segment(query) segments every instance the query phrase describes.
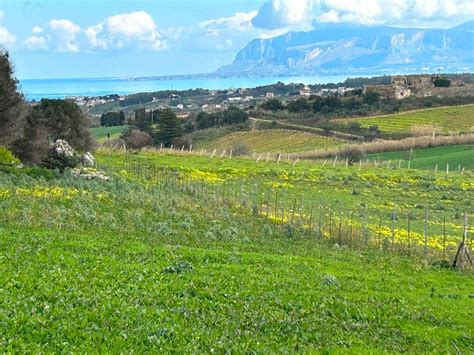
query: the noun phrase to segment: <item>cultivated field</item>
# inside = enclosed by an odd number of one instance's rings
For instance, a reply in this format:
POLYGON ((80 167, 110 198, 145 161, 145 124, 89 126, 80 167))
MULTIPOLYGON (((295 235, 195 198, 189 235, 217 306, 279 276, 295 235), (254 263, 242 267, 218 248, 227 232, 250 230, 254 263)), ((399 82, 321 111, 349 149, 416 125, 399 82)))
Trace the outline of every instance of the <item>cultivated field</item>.
POLYGON ((472 273, 448 269, 442 259, 450 260, 462 233, 464 212, 472 220, 474 187, 472 174, 449 174, 380 168, 333 166, 302 162, 259 163, 249 160, 149 152, 128 155, 103 151, 98 155, 100 166, 113 177, 109 182, 79 180, 36 169, 7 174, 0 172, 0 306, 0 349, 5 352, 294 352, 470 352, 474 347, 472 306, 474 281, 472 273), (428 227, 427 242, 418 230, 426 222, 428 227))
POLYGON ((391 133, 409 133, 414 126, 435 126, 440 128, 442 132, 447 132, 470 131, 474 126, 474 105, 466 105, 437 108, 420 110, 390 115, 362 118, 333 120, 333 122, 344 123, 359 122, 364 127, 368 127, 377 125, 382 132, 391 133))
POLYGON ((195 144, 196 149, 216 149, 221 151, 234 149, 236 145, 243 145, 248 148, 248 152, 266 153, 269 152, 283 152, 290 153, 339 146, 345 142, 337 139, 299 131, 272 129, 257 131, 246 131, 232 132, 215 138, 202 141, 195 144))
POLYGON ((474 145, 460 145, 456 146, 450 146, 418 149, 414 149, 411 154, 410 151, 400 151, 377 154, 371 154, 367 155, 367 159, 373 160, 392 161, 395 165, 402 159, 402 167, 408 167, 408 159, 410 159, 410 167, 420 169, 427 169, 434 170, 437 166, 439 170, 444 170, 448 169, 455 170, 459 167, 467 169, 474 169, 474 145))
POLYGON ((126 130, 128 126, 114 126, 112 127, 99 127, 93 128, 91 129, 93 134, 97 140, 98 142, 102 142, 106 140, 107 138, 107 134, 110 134, 110 138, 113 139, 117 138, 126 130))

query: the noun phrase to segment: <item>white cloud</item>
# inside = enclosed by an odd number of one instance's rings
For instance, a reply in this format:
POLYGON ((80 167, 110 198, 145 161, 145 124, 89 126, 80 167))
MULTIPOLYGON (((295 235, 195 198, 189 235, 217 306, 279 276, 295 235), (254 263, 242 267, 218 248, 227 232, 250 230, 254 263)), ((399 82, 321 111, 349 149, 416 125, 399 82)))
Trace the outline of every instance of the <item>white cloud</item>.
MULTIPOLYGON (((16 37, 7 30, 7 28, 0 26, 0 45, 5 46, 14 44, 16 41, 16 37)), ((0 20, 1 22, 4 18, 4 11, 0 10, 0 20)))
POLYGON ((31 36, 24 41, 24 43, 28 49, 33 50, 43 50, 48 48, 47 41, 48 40, 44 37, 40 36, 31 36))
POLYGON ((221 18, 219 19, 204 21, 199 24, 199 28, 204 31, 205 35, 210 36, 217 36, 221 35, 224 31, 232 31, 243 32, 251 30, 253 28, 252 19, 258 14, 257 10, 252 12, 247 13, 237 12, 234 16, 221 18))
POLYGON ((39 26, 35 26, 34 28, 33 26, 32 33, 35 35, 39 34, 43 32, 43 29, 40 27, 39 26))
POLYGON ((0 27, 0 45, 10 45, 15 43, 16 41, 16 37, 9 32, 6 28, 2 27, 0 27))
POLYGON ((79 47, 76 41, 77 36, 81 33, 81 28, 70 20, 62 19, 58 20, 54 19, 49 22, 49 26, 51 31, 52 40, 56 47, 59 52, 79 52, 79 47))
POLYGON ((302 24, 310 21, 312 17, 312 11, 318 1, 314 0, 268 0, 260 9, 257 14, 252 20, 252 24, 256 27, 266 29, 274 29, 302 24))
POLYGON ((304 24, 315 19, 320 22, 341 22, 365 24, 381 24, 402 25, 407 24, 416 25, 437 24, 441 21, 448 23, 458 23, 462 21, 471 19, 474 13, 474 2, 470 0, 360 0, 356 1, 338 0, 268 0, 260 9, 252 22, 254 26, 265 29, 274 29, 284 27, 292 27, 304 24))
POLYGON ((155 50, 167 49, 167 44, 158 31, 157 26, 152 17, 147 12, 141 11, 124 14, 120 14, 106 18, 103 22, 84 30, 84 35, 93 49, 121 49, 138 46, 144 49, 155 50))

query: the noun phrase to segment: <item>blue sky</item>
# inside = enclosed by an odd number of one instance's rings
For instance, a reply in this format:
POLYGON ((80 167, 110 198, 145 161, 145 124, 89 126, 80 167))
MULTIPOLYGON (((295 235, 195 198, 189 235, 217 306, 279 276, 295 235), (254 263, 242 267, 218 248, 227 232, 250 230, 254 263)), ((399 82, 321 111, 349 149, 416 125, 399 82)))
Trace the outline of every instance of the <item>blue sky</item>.
POLYGON ((238 51, 254 38, 268 38, 294 30, 310 30, 315 23, 329 22, 374 25, 381 24, 397 26, 448 28, 474 18, 474 3, 470 0, 361 0, 355 1, 335 0, 96 0, 0 0, 0 46, 8 49, 11 53, 19 78, 110 77, 164 75, 210 72, 232 61, 238 51))

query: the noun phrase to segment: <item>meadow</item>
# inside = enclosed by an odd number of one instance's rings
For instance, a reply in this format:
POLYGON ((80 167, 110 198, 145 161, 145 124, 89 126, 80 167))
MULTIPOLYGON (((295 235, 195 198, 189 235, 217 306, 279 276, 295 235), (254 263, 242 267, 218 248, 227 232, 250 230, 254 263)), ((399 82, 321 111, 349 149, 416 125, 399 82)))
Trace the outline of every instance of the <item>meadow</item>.
POLYGON ((435 242, 435 231, 442 216, 448 217, 448 236, 459 242, 463 212, 472 220, 473 175, 431 173, 415 170, 400 170, 369 166, 354 167, 306 162, 269 162, 150 151, 128 154, 102 150, 97 155, 101 168, 113 178, 107 182, 78 180, 58 173, 24 172, 0 173, 0 300, 0 348, 2 352, 300 352, 470 352, 474 348, 473 321, 474 278, 471 272, 445 268, 442 243, 435 242), (338 208, 342 206, 347 211, 380 211, 389 226, 394 221, 397 241, 391 245, 391 229, 378 244, 376 229, 372 231, 370 220, 366 224, 368 243, 356 243, 361 226, 354 216, 354 244, 349 243, 344 214, 341 220, 338 208), (414 229, 426 206, 430 212, 428 254, 423 253, 423 245, 398 243, 401 221, 391 217, 395 202, 398 212, 411 210, 414 229), (321 220, 308 221, 311 201, 323 207, 321 220), (329 234, 329 219, 333 212, 333 232, 329 234), (280 221, 282 207, 289 209, 280 221))
POLYGON ((450 132, 469 131, 474 127, 474 105, 465 105, 426 109, 406 112, 382 116, 348 119, 339 119, 331 121, 337 123, 349 124, 355 122, 360 123, 362 127, 367 128, 376 124, 382 132, 391 133, 410 133, 413 127, 420 126, 434 126, 440 129, 440 131, 446 133, 450 132))

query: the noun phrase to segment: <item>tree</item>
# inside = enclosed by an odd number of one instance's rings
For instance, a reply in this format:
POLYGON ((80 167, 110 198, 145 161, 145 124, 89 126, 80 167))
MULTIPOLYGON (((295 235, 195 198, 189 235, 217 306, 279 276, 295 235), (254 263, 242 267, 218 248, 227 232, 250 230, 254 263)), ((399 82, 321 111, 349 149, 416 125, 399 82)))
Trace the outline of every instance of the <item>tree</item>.
POLYGON ((49 141, 53 142, 59 139, 66 140, 75 150, 87 151, 92 149, 95 143, 90 131, 90 121, 88 117, 75 102, 71 100, 49 99, 42 99, 39 105, 33 108, 37 115, 37 121, 31 123, 32 126, 43 127, 47 129, 49 141))
POLYGON ((247 113, 244 111, 236 107, 232 106, 222 113, 222 121, 221 123, 225 125, 228 124, 236 124, 246 122, 249 118, 247 113))
POLYGON ((125 122, 125 116, 123 111, 119 111, 121 112, 110 112, 102 114, 100 120, 100 125, 104 127, 119 126, 123 125, 125 122))
POLYGON ((26 118, 29 113, 29 108, 24 101, 23 95, 18 91, 18 81, 14 78, 12 65, 11 65, 8 52, 0 52, 0 145, 11 147, 16 141, 22 137, 25 128, 26 118))
POLYGON ((279 111, 284 109, 284 106, 281 101, 275 98, 267 100, 263 103, 262 103, 260 107, 264 110, 271 111, 279 111))
POLYGON ((182 136, 183 132, 181 125, 176 115, 172 110, 168 109, 161 110, 160 119, 160 129, 158 134, 156 143, 161 144, 161 143, 165 146, 171 146, 174 140, 182 136))
POLYGON ((310 110, 311 106, 305 98, 298 98, 298 99, 291 101, 287 104, 287 110, 290 112, 294 113, 298 113, 310 110))
POLYGON ((364 95, 363 99, 364 103, 368 104, 369 105, 373 105, 377 104, 380 100, 380 94, 376 92, 368 92, 364 95))

